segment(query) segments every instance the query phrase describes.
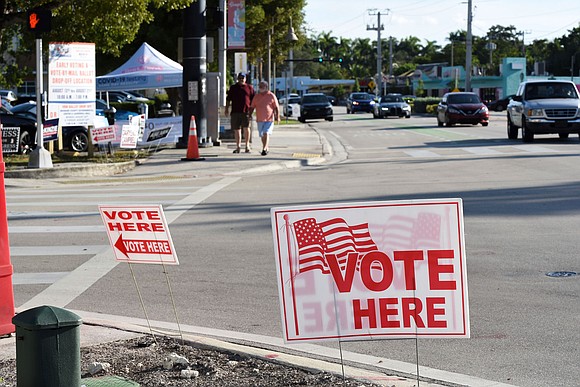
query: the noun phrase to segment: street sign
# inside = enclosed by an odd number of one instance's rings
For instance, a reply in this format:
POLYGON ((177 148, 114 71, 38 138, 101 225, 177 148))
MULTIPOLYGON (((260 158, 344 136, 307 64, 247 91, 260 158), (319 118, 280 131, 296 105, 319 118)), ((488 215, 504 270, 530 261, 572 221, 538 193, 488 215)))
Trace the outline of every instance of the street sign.
POLYGON ((299 207, 273 208, 271 212, 284 340, 288 342, 300 342, 316 340, 369 340, 389 338, 443 337, 468 338, 470 334, 467 289, 466 261, 464 244, 462 199, 434 199, 432 200, 353 203, 299 207))
POLYGON ((164 264, 179 265, 178 259, 161 205, 139 206, 120 206, 98 205, 112 247, 117 261, 122 261, 132 263, 164 264))

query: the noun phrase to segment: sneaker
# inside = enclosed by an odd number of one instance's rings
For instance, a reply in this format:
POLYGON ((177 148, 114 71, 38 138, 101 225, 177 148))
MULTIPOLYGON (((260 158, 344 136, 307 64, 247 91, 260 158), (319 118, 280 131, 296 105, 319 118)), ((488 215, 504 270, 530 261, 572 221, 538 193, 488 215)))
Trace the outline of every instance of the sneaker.
POLYGON ((251 153, 251 148, 247 147, 245 150, 245 153, 251 153))
POLYGON ((239 153, 240 153, 240 148, 236 148, 233 152, 234 154, 239 153))
POLYGON ((262 156, 266 156, 268 153, 268 151, 267 150, 263 150, 261 153, 262 156))

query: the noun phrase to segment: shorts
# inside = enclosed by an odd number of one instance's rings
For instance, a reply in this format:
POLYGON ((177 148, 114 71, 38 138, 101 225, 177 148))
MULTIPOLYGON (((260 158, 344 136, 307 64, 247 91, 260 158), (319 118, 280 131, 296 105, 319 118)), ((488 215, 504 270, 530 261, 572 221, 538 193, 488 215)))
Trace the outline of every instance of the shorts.
POLYGON ((273 130, 274 124, 272 121, 268 121, 266 122, 257 122, 259 134, 259 136, 263 136, 263 135, 267 134, 271 135, 273 130))
POLYGON ((249 118, 247 113, 231 113, 231 129, 233 130, 237 130, 243 128, 247 128, 251 125, 250 124, 249 118))

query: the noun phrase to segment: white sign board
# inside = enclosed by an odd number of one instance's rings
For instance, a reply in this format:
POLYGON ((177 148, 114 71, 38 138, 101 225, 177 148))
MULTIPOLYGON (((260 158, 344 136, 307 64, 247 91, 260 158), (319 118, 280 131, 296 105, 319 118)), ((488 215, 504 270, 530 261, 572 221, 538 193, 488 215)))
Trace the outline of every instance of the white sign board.
POLYGON ((179 265, 178 260, 165 217, 161 205, 139 206, 119 206, 99 205, 99 210, 106 228, 110 243, 114 251, 116 260, 134 263, 164 264, 179 265))
POLYGON ((462 203, 460 198, 421 201, 350 203, 301 207, 273 208, 271 212, 284 338, 286 342, 339 339, 344 340, 368 340, 384 338, 445 337, 470 337, 462 203))
POLYGON ((96 80, 95 75, 95 43, 49 43, 48 89, 48 96, 49 106, 48 111, 49 119, 60 118, 60 126, 92 126, 95 113, 96 80))
POLYGON ((121 137, 120 148, 135 149, 137 145, 139 134, 139 127, 135 125, 123 125, 122 128, 121 137))
POLYGON ((105 126, 107 127, 95 128, 91 128, 90 130, 92 141, 95 144, 106 142, 110 142, 114 141, 116 137, 115 134, 115 126, 105 126))
POLYGON ((240 72, 245 74, 247 71, 248 66, 247 63, 247 53, 243 52, 236 52, 238 53, 234 53, 234 58, 235 66, 234 64, 235 72, 236 74, 241 73, 240 72))

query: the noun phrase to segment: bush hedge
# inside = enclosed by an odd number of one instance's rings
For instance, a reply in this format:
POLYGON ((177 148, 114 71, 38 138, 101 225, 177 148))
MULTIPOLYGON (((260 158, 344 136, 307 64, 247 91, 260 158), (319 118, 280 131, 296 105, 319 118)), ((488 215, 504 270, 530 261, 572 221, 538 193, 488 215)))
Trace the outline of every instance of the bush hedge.
POLYGON ((431 105, 435 105, 436 106, 440 102, 441 98, 437 97, 423 97, 419 98, 416 98, 414 102, 414 112, 417 113, 427 113, 432 114, 431 109, 428 110, 427 107, 431 105))

